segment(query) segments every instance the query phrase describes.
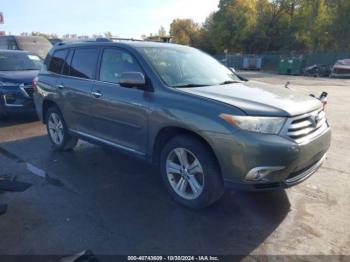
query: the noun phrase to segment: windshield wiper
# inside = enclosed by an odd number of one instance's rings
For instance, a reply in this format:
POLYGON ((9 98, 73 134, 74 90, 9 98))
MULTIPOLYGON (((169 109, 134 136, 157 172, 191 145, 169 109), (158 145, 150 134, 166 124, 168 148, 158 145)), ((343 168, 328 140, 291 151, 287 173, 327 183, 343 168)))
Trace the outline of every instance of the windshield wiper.
POLYGON ((209 85, 201 84, 186 84, 182 85, 177 85, 171 86, 175 88, 179 88, 194 87, 200 87, 207 86, 209 85))
POLYGON ((225 81, 219 84, 220 85, 224 85, 236 83, 240 83, 240 81, 228 80, 230 81, 225 81))

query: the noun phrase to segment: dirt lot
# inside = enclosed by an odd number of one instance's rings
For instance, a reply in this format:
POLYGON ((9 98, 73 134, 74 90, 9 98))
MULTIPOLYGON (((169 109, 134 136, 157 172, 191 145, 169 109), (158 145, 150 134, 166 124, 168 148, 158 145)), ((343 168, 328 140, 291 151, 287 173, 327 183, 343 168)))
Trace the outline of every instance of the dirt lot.
POLYGON ((33 186, 23 193, 0 193, 0 203, 8 203, 8 212, 0 218, 0 254, 72 254, 88 248, 97 254, 242 254, 337 254, 350 255, 350 121, 350 80, 295 77, 244 71, 243 75, 253 80, 274 84, 281 89, 286 81, 290 81, 290 87, 318 94, 323 90, 329 93, 328 117, 333 130, 332 145, 325 163, 319 171, 304 183, 288 190, 258 193, 227 191, 222 200, 210 208, 199 211, 188 210, 173 202, 164 189, 158 172, 146 164, 130 157, 82 142, 74 152, 58 153, 51 150, 44 126, 34 118, 23 116, 0 122, 0 176, 30 182, 33 186), (33 170, 32 165, 47 173, 45 177, 37 170, 33 170))

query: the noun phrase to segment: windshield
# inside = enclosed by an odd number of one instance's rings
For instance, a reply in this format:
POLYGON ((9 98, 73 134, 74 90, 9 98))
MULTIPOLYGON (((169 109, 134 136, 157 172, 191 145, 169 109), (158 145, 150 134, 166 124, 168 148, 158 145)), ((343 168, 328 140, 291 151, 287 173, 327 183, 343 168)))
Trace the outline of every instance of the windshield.
POLYGON ((13 71, 34 70, 40 70, 42 64, 42 60, 37 55, 26 53, 22 53, 0 52, 0 71, 13 71))
POLYGON ((235 74, 215 59, 208 55, 194 48, 182 47, 144 47, 139 49, 140 51, 152 65, 166 85, 173 87, 192 87, 227 84, 240 81, 235 74))

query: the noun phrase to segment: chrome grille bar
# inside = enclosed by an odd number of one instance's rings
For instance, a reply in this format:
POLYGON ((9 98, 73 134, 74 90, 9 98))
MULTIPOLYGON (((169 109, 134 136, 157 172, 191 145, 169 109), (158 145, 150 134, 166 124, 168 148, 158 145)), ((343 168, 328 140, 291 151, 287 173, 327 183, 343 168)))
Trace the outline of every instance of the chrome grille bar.
POLYGON ((292 118, 287 121, 286 126, 283 130, 284 130, 284 134, 294 140, 298 143, 302 143, 306 140, 318 135, 328 128, 328 123, 324 111, 321 109, 316 111, 299 116, 292 118))

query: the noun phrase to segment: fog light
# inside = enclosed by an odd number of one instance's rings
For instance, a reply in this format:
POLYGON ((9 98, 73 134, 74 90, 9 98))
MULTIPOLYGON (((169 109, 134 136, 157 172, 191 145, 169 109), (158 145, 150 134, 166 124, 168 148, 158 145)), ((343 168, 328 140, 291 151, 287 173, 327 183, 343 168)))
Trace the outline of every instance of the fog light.
POLYGON ((16 101, 16 97, 12 94, 5 94, 4 97, 6 104, 14 104, 16 101))
POLYGON ((265 181, 269 180, 265 177, 267 176, 271 173, 275 171, 281 170, 285 168, 284 166, 268 166, 266 167, 258 167, 251 169, 248 173, 245 178, 248 181, 265 181))

